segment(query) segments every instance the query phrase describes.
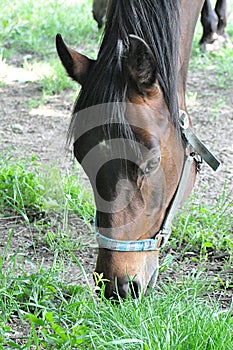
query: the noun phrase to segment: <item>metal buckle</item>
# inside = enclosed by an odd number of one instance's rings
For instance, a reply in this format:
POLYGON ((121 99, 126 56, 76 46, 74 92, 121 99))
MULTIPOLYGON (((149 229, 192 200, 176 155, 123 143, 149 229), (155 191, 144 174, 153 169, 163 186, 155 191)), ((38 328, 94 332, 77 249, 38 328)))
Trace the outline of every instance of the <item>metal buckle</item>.
POLYGON ((192 156, 196 163, 196 168, 197 172, 201 172, 203 164, 203 160, 201 156, 197 153, 196 152, 192 152, 191 151, 190 156, 192 156))
POLYGON ((164 228, 162 229, 161 229, 155 237, 154 239, 157 240, 157 245, 156 245, 158 249, 161 249, 167 242, 171 234, 171 228, 166 229, 164 228))
POLYGON ((187 114, 184 110, 179 110, 179 121, 180 127, 184 130, 186 130, 189 126, 189 118, 187 114))

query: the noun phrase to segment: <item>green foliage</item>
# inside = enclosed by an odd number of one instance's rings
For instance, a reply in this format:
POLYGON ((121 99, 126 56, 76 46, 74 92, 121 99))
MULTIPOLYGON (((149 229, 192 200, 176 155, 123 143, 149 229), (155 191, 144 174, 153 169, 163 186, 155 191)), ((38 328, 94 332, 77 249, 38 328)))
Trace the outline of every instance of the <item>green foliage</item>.
POLYGON ((65 210, 76 213, 87 222, 92 220, 94 212, 93 196, 90 190, 85 190, 85 186, 83 186, 83 182, 79 179, 77 174, 61 174, 57 167, 42 167, 37 158, 33 157, 28 160, 21 160, 15 163, 11 157, 0 157, 0 213, 5 216, 7 212, 15 212, 23 216, 26 221, 31 221, 31 219, 38 217, 42 214, 49 211, 54 210, 61 212, 65 210))
POLYGON ((51 55, 51 49, 55 52, 54 40, 57 33, 62 33, 65 39, 72 44, 77 44, 87 48, 96 45, 96 41, 99 35, 96 24, 93 19, 91 8, 92 1, 81 0, 73 2, 53 0, 44 1, 42 0, 35 1, 31 0, 14 0, 9 3, 5 0, 1 0, 0 23, 0 40, 1 46, 8 49, 3 51, 6 55, 8 51, 15 53, 17 51, 38 54, 42 57, 51 55))
MULTIPOLYGON (((1 284, 0 291, 0 309, 3 315, 0 319, 0 344, 4 343, 8 345, 8 349, 30 349, 30 345, 43 346, 44 349, 61 349, 65 346, 77 348, 82 344, 88 344, 88 333, 89 327, 82 324, 82 317, 85 312, 85 303, 87 304, 86 292, 84 288, 80 287, 72 287, 68 288, 62 282, 59 275, 60 268, 55 259, 51 268, 45 269, 38 265, 38 272, 32 274, 28 276, 24 273, 19 277, 15 276, 15 270, 11 266, 12 258, 5 262, 5 267, 8 273, 4 273, 1 268, 0 275, 0 280, 1 284), (20 324, 23 329, 28 329, 26 336, 22 338, 24 343, 23 347, 11 340, 11 334, 14 334, 14 329, 7 325, 10 319, 15 320, 20 324)), ((35 270, 37 267, 31 262, 35 270)))
POLYGON ((192 350, 201 349, 205 350, 227 349, 231 350, 233 342, 233 322, 230 310, 226 312, 221 311, 218 304, 207 302, 205 296, 210 290, 210 286, 199 276, 191 276, 178 285, 171 281, 168 285, 161 285, 160 291, 151 291, 148 296, 137 300, 130 298, 123 302, 113 303, 102 296, 98 301, 89 289, 80 287, 68 286, 62 280, 59 273, 60 269, 54 260, 52 268, 44 269, 39 266, 37 273, 27 276, 16 277, 13 270, 7 270, 8 274, 0 273, 0 306, 4 316, 0 320, 0 343, 5 344, 8 349, 29 349, 33 347, 47 349, 127 349, 131 350, 140 349, 165 349, 192 350), (11 337, 14 333, 13 325, 16 321, 25 331, 20 343, 15 341, 11 337))
POLYGON ((88 183, 83 180, 82 182, 80 178, 77 181, 77 175, 73 175, 67 176, 63 178, 63 185, 64 191, 66 195, 66 199, 68 207, 71 211, 80 215, 80 217, 84 218, 86 222, 93 220, 94 212, 94 202, 93 195, 88 183))
POLYGON ((125 302, 115 306, 107 302, 97 313, 91 310, 90 316, 92 323, 96 328, 96 336, 95 343, 99 346, 95 348, 120 349, 186 349, 227 349, 227 345, 232 349, 232 337, 231 332, 233 324, 229 314, 221 313, 217 305, 210 305, 202 298, 202 294, 205 290, 205 286, 191 277, 190 280, 179 287, 171 283, 169 286, 163 286, 160 292, 153 292, 146 298, 136 301, 130 298, 125 302))
POLYGON ((232 218, 231 214, 233 205, 230 194, 227 195, 225 190, 219 197, 213 205, 208 205, 200 202, 198 198, 193 195, 188 204, 183 208, 181 212, 177 217, 174 224, 174 229, 171 238, 171 245, 175 248, 180 250, 184 253, 192 251, 198 253, 203 257, 208 258, 208 253, 213 252, 217 253, 221 252, 226 252, 232 255, 233 253, 232 228, 232 218))
POLYGON ((31 164, 27 162, 15 163, 12 157, 6 158, 0 156, 0 209, 2 213, 7 212, 9 209, 14 210, 25 217, 26 217, 26 213, 37 211, 40 212, 44 209, 42 195, 42 189, 38 170, 39 164, 37 163, 37 159, 33 157, 30 162, 31 164), (34 170, 30 170, 33 166, 34 170))

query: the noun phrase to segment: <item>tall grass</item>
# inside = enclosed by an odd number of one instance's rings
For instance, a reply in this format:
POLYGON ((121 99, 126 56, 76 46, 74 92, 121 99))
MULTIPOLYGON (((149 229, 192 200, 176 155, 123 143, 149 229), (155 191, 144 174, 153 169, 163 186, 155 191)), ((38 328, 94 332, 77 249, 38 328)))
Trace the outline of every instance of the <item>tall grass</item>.
POLYGON ((159 349, 200 350, 233 350, 233 321, 230 310, 226 312, 222 312, 217 302, 213 303, 207 301, 205 296, 209 288, 199 276, 193 277, 192 275, 179 286, 171 282, 169 286, 162 284, 159 291, 151 291, 147 297, 142 297, 139 301, 129 298, 125 301, 114 304, 104 298, 96 299, 90 289, 77 286, 67 286, 60 277, 60 268, 55 257, 53 265, 50 269, 44 269, 40 266, 38 273, 27 276, 26 274, 17 277, 12 269, 0 272, 0 307, 2 311, 0 318, 0 344, 4 345, 4 349, 48 349, 128 349, 133 350, 137 349, 150 350, 159 349), (15 329, 15 325, 25 330, 21 335, 15 329))

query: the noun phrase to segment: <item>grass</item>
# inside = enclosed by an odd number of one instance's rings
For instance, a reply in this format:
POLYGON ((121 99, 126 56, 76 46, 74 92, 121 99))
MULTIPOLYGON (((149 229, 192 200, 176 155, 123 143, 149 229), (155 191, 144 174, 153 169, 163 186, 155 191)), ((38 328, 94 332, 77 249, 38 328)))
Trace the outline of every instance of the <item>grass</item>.
MULTIPOLYGON (((138 300, 129 299, 114 305, 103 297, 97 300, 87 280, 87 287, 82 287, 78 280, 86 273, 73 253, 81 248, 72 244, 72 237, 67 233, 53 232, 50 226, 42 222, 42 227, 46 232, 42 245, 48 244, 53 253, 53 259, 50 263, 50 267, 46 267, 28 256, 27 249, 8 254, 15 230, 10 231, 0 263, 0 344, 6 349, 70 349, 146 349, 181 349, 232 350, 233 321, 230 310, 223 312, 220 305, 216 300, 207 297, 213 293, 213 286, 203 278, 200 272, 195 276, 191 274, 185 278, 180 278, 179 283, 171 280, 166 284, 160 284, 156 291, 150 291, 149 295, 138 300), (72 265, 76 263, 76 285, 67 284, 66 274, 72 265), (24 264, 31 265, 32 273, 25 272, 24 264)), ((45 183, 41 171, 41 165, 36 158, 15 164, 8 158, 5 162, 4 181, 1 181, 1 208, 7 207, 3 200, 13 204, 10 209, 19 213, 19 207, 27 219, 26 203, 35 203, 34 210, 55 210, 63 215, 58 198, 69 193, 71 202, 64 211, 77 212, 76 204, 80 203, 79 195, 83 196, 83 189, 76 180, 75 192, 73 192, 73 174, 61 181, 60 175, 55 168, 47 173, 45 183), (31 187, 38 189, 31 194, 31 187), (39 187, 43 192, 38 192, 39 187)), ((205 257, 209 248, 215 251, 228 252, 232 255, 233 249, 230 236, 231 222, 229 216, 230 202, 224 193, 219 199, 214 210, 194 201, 179 216, 180 223, 175 229, 171 239, 171 246, 175 246, 177 252, 194 251, 205 257), (220 232, 225 239, 219 239, 220 232)), ((41 255, 35 247, 34 256, 41 255)), ((88 200, 88 205, 93 211, 93 204, 88 200)), ((90 217, 84 212, 83 216, 87 221, 90 217)), ((36 246, 36 239, 32 237, 32 244, 36 246)), ((231 288, 230 284, 225 288, 231 288)))
MULTIPOLYGON (((191 273, 187 279, 178 284, 171 281, 165 285, 160 285, 159 291, 151 291, 148 297, 136 301, 129 298, 126 302, 114 305, 103 298, 97 300, 92 293, 91 289, 78 286, 68 286, 63 277, 65 266, 59 261, 57 252, 54 256, 51 268, 45 268, 41 265, 36 265, 27 256, 22 256, 20 260, 27 260, 38 272, 27 275, 23 269, 19 271, 17 254, 8 257, 7 251, 13 238, 10 234, 0 265, 0 308, 1 340, 11 348, 29 349, 34 344, 41 344, 46 348, 64 349, 67 345, 69 349, 76 348, 88 348, 99 349, 103 347, 125 349, 170 349, 178 347, 178 349, 232 349, 232 333, 233 321, 229 312, 222 312, 217 302, 208 302, 205 295, 211 292, 211 286, 205 283, 200 274, 194 277, 191 273), (22 339, 23 345, 17 347, 10 339, 15 333, 14 327, 15 323, 28 331, 22 339)), ((69 259, 74 259, 81 271, 83 269, 70 252, 69 259)))
POLYGON ((225 189, 219 196, 215 203, 212 205, 200 202, 200 198, 193 196, 189 199, 189 203, 186 204, 175 220, 173 234, 171 238, 171 246, 181 249, 182 253, 184 254, 191 251, 193 252, 197 252, 208 260, 208 256, 212 251, 216 254, 220 252, 225 252, 231 255, 233 254, 232 229, 232 219, 231 214, 233 205, 231 195, 226 193, 225 189))
POLYGON ((104 347, 111 349, 199 349, 220 349, 232 345, 225 343, 225 339, 232 326, 227 330, 228 321, 223 325, 220 320, 217 309, 211 308, 202 298, 197 290, 204 287, 192 281, 191 283, 192 287, 187 285, 178 290, 175 285, 162 286, 160 293, 153 293, 148 297, 138 302, 130 299, 124 305, 122 304, 117 308, 108 303, 95 315, 91 313, 92 319, 97 328, 97 340, 104 347), (202 335, 196 338, 197 333, 202 335))
POLYGON ((74 48, 78 46, 83 53, 87 54, 93 59, 96 55, 96 51, 100 37, 100 33, 97 29, 96 23, 93 19, 92 12, 92 0, 67 1, 51 0, 47 1, 15 0, 9 3, 5 0, 1 1, 0 22, 0 53, 1 59, 0 63, 15 57, 19 64, 22 65, 27 69, 35 72, 38 77, 38 81, 42 84, 45 100, 47 96, 58 93, 65 89, 72 89, 77 90, 77 84, 74 84, 67 76, 57 56, 55 46, 55 37, 57 33, 61 33, 68 44, 74 48))
POLYGON ((1 8, 0 19, 0 40, 3 53, 6 57, 21 52, 34 55, 45 58, 49 57, 51 53, 55 53, 54 41, 56 33, 62 33, 68 42, 74 45, 84 46, 86 50, 92 51, 96 44, 99 34, 95 23, 92 16, 91 8, 92 0, 67 1, 49 0, 45 2, 42 0, 36 2, 32 0, 14 0, 10 3, 3 0, 1 8))
POLYGON ((8 212, 9 216, 13 212, 19 214, 29 223, 32 219, 39 218, 43 213, 51 211, 63 212, 65 210, 75 213, 87 222, 93 219, 94 212, 93 197, 90 191, 86 190, 81 179, 78 179, 78 175, 74 172, 73 174, 62 174, 57 167, 43 167, 35 156, 30 159, 23 159, 16 163, 14 162, 12 157, 8 157, 0 156, 0 214, 5 216, 8 212))
POLYGON ((191 276, 179 286, 172 282, 167 285, 161 285, 159 292, 151 291, 149 295, 139 300, 134 300, 130 298, 123 303, 113 304, 104 298, 96 299, 91 289, 77 286, 67 286, 60 277, 60 269, 55 257, 52 268, 46 269, 39 267, 37 274, 15 276, 11 267, 9 273, 0 273, 0 307, 3 312, 0 321, 0 344, 5 345, 4 349, 29 349, 33 346, 37 349, 121 349, 144 349, 167 349, 194 350, 198 349, 229 350, 233 349, 232 342, 233 321, 230 312, 222 312, 218 304, 208 302, 205 296, 210 288, 201 280, 200 276, 195 277, 191 276), (20 337, 20 341, 14 341, 16 333, 15 324, 24 330, 20 337))

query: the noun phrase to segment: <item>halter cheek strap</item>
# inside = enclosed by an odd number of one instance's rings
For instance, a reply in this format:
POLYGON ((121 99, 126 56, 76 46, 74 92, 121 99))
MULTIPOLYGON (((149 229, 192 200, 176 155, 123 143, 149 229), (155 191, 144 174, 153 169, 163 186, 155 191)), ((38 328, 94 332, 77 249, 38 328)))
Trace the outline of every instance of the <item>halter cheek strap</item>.
POLYGON ((136 241, 127 241, 111 239, 107 237, 102 235, 96 230, 96 236, 99 247, 115 251, 135 252, 136 251, 154 251, 158 250, 165 245, 169 238, 171 233, 171 227, 172 221, 180 203, 184 195, 189 177, 192 165, 194 161, 194 156, 188 156, 185 161, 184 166, 178 188, 171 205, 163 222, 162 228, 156 236, 152 239, 148 239, 136 241))
POLYGON ((123 252, 158 251, 166 244, 170 236, 171 232, 172 221, 180 205, 185 193, 192 167, 195 161, 198 171, 199 169, 199 164, 203 161, 197 161, 195 157, 197 155, 201 157, 213 170, 217 170, 220 165, 220 163, 216 157, 209 151, 196 135, 190 127, 188 115, 184 111, 180 110, 180 124, 181 130, 186 146, 186 151, 191 146, 195 151, 186 157, 182 171, 181 177, 175 194, 167 212, 160 231, 152 239, 148 239, 135 241, 129 241, 117 240, 109 238, 100 234, 95 223, 96 236, 99 247, 110 250, 123 252))

